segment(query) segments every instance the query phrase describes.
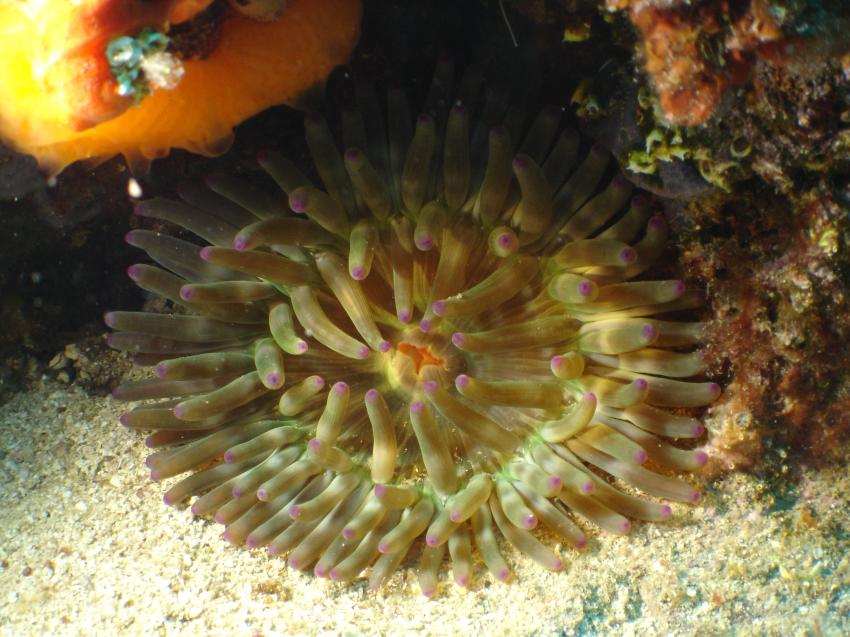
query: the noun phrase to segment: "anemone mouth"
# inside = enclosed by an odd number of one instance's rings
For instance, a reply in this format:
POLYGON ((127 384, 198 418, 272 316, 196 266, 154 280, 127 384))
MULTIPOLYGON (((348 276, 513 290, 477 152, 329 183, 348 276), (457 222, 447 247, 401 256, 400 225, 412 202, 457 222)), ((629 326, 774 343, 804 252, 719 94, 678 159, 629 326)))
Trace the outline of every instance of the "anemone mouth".
POLYGON ((145 250, 160 267, 138 264, 129 269, 134 282, 174 303, 174 314, 109 312, 112 346, 134 352, 138 364, 155 365, 157 378, 119 386, 117 399, 152 399, 121 416, 125 427, 156 430, 148 439, 151 476, 159 480, 191 472, 166 492, 168 504, 196 496, 192 511, 225 524, 227 540, 289 554, 289 564, 335 580, 351 580, 371 565, 370 586, 381 586, 413 548, 421 546, 420 581, 424 593, 433 593, 447 547, 457 583, 471 582, 474 546, 493 577, 509 577, 494 531, 547 569, 560 570, 563 560, 532 533, 542 523, 576 548, 585 546, 587 524, 621 535, 630 529, 630 519, 664 520, 673 512, 665 500, 694 502, 699 492, 661 467, 689 471, 705 463, 705 452, 677 447, 670 439, 697 439, 704 429, 695 419, 669 411, 709 404, 720 394, 718 385, 692 379, 703 372, 699 324, 673 320, 666 314, 700 306, 702 297, 677 280, 633 280, 651 265, 666 245, 666 225, 624 179, 605 180, 609 155, 596 146, 581 160, 576 133, 560 130, 560 111, 546 108, 525 131, 496 123, 507 110, 485 100, 483 121, 473 116, 475 78, 460 82, 466 101, 447 110, 451 66, 440 63, 429 103, 439 105, 409 125, 407 103, 397 91, 389 95, 386 126, 375 94, 360 90, 359 111, 342 122, 348 149, 341 153, 322 116, 308 114, 304 127, 322 189, 279 154, 264 152, 258 160, 287 196, 282 199, 225 174, 180 189, 181 202, 157 199, 141 203, 137 214, 175 222, 207 242, 207 247, 143 230, 129 232, 128 242, 145 250), (641 490, 652 498, 638 498, 622 485, 641 490))

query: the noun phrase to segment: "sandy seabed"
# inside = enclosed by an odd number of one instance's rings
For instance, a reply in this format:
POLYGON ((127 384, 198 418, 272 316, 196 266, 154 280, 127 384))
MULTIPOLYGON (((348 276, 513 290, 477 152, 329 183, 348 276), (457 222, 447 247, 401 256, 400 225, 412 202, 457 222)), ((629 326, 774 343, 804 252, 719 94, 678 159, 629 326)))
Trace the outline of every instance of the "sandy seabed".
POLYGON ((709 484, 699 506, 678 506, 670 524, 637 524, 628 538, 596 533, 582 553, 557 546, 567 563, 562 573, 549 573, 511 550, 505 552, 516 577, 509 585, 498 583, 480 569, 471 590, 457 588, 446 571, 436 598, 430 601, 420 595, 413 564, 407 563, 381 592, 370 593, 363 578, 348 587, 289 570, 283 560, 226 544, 216 523, 193 519, 188 509, 167 507, 160 500, 165 487, 148 479, 141 436, 116 424, 123 407, 108 398, 93 398, 76 388, 48 382, 39 389, 17 395, 0 408, 0 635, 353 635, 815 635, 850 635, 850 459, 828 470, 805 469, 797 487, 785 494, 772 493, 759 479, 736 473, 709 484))

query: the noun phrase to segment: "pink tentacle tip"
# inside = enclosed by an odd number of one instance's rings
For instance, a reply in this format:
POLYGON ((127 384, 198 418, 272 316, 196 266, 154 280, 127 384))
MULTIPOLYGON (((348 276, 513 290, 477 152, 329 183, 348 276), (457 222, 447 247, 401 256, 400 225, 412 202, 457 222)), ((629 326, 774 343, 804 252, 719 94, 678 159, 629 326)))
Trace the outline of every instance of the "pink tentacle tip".
POLYGON ((709 458, 708 453, 703 450, 696 450, 694 454, 694 461, 698 466, 702 466, 706 464, 709 458))
POLYGON ((619 173, 612 179, 612 184, 615 188, 620 189, 626 189, 631 187, 631 183, 623 174, 619 173))
POLYGON ((624 520, 619 526, 620 533, 627 534, 630 532, 631 528, 631 522, 628 520, 624 520))
POLYGON ((344 156, 345 160, 350 161, 357 161, 361 159, 362 153, 356 148, 351 148, 345 149, 344 156))
POLYGON ((593 284, 589 281, 581 281, 577 286, 577 291, 581 296, 585 297, 590 296, 593 290, 593 284))
POLYGON ((696 422, 692 427, 693 437, 698 437, 702 436, 705 432, 705 428, 702 423, 696 422))
POLYGON ((262 501, 268 501, 269 499, 269 493, 264 489, 258 489, 257 493, 256 494, 257 498, 262 501))
POLYGON ((376 497, 381 498, 386 494, 387 490, 387 486, 384 484, 377 484, 374 488, 374 493, 376 497))
POLYGON ((115 323, 115 314, 112 312, 108 312, 104 314, 103 319, 104 324, 110 327, 114 327, 115 323))
POLYGON ((191 513, 195 516, 200 516, 202 513, 201 508, 197 505, 199 504, 195 503, 190 508, 191 513))
POLYGON ((456 377, 455 381, 456 389, 460 390, 468 386, 470 379, 468 375, 464 374, 461 374, 456 377))
POLYGON ((314 575, 321 578, 325 578, 328 574, 327 570, 323 567, 317 564, 314 568, 314 575))
POLYGON ((125 233, 123 237, 124 242, 128 244, 132 245, 133 237, 133 232, 135 231, 128 231, 130 232, 125 233))
POLYGON ((719 384, 715 383, 710 383, 708 388, 710 393, 716 398, 720 396, 722 390, 719 384))
POLYGON ((139 277, 141 273, 141 269, 138 264, 134 264, 129 266, 126 271, 129 278, 135 280, 139 277))
POLYGON ((465 337, 463 333, 455 332, 451 338, 453 344, 457 347, 462 347, 465 341, 465 337))
POLYGON ((501 248, 505 249, 509 249, 515 245, 515 237, 508 233, 504 233, 499 235, 497 239, 497 243, 501 248))
POLYGON ((161 363, 156 366, 155 371, 155 372, 158 377, 163 378, 167 375, 167 367, 165 363, 161 363))
POLYGON ((669 504, 665 504, 661 506, 660 511, 662 517, 666 518, 672 516, 672 508, 669 504))
POLYGON ((235 460, 235 456, 234 452, 230 451, 226 451, 223 456, 223 459, 226 464, 232 464, 235 460))
POLYGON ((421 591, 422 595, 426 598, 431 599, 435 594, 436 590, 433 588, 428 587, 430 588, 422 588, 421 591))
POLYGON ((560 571, 563 569, 564 563, 561 559, 557 559, 553 562, 552 566, 552 570, 558 572, 556 571, 560 571))
POLYGON ((316 376, 313 381, 314 385, 317 389, 320 389, 324 387, 325 383, 324 379, 320 376, 316 376))
POLYGON ((342 536, 346 539, 351 539, 354 535, 354 529, 353 529, 349 527, 345 527, 342 532, 342 536))
POLYGON ((598 400, 597 399, 596 395, 592 392, 587 392, 584 394, 584 398, 588 401, 596 402, 598 400))
POLYGON ((187 301, 190 300, 193 294, 193 290, 191 286, 185 285, 180 288, 179 294, 182 299, 187 301))
POLYGON ((432 303, 432 308, 433 312, 439 316, 442 316, 445 311, 446 307, 446 300, 438 300, 432 303))
POLYGON ((647 339, 652 339, 656 338, 657 334, 657 329, 654 325, 650 324, 646 324, 641 331, 642 336, 647 339))
POLYGON ((587 545, 587 539, 586 537, 582 535, 576 539, 574 545, 576 549, 580 550, 586 547, 587 545))
POLYGON ((125 413, 126 414, 122 414, 119 418, 119 422, 122 426, 127 427, 129 426, 129 414, 125 413))
POLYGON ((661 214, 657 214, 650 219, 648 223, 648 228, 655 231, 660 230, 665 226, 665 220, 661 214))
POLYGON ((634 461, 639 464, 643 464, 647 459, 647 455, 646 451, 642 449, 639 449, 634 452, 633 457, 634 461))
POLYGON ((172 500, 168 493, 167 493, 163 495, 163 503, 167 505, 169 505, 173 504, 172 500))
POLYGON ((550 360, 550 366, 557 368, 564 366, 564 357, 561 355, 554 355, 550 360))
POLYGON ((308 442, 307 446, 309 450, 318 452, 323 448, 324 444, 321 440, 317 438, 313 438, 308 442))
POLYGON ((454 510, 450 512, 449 517, 452 522, 459 522, 460 520, 461 513, 458 511, 454 510))
POLYGON ((426 544, 433 547, 438 545, 439 543, 439 538, 436 536, 428 534, 427 536, 426 534, 426 544))
POLYGON ((350 269, 350 274, 352 278, 359 281, 364 279, 366 275, 365 268, 361 266, 355 266, 350 269))
POLYGON ((298 569, 299 562, 297 558, 298 557, 292 556, 291 555, 288 561, 289 566, 292 568, 298 569))
POLYGON ((346 383, 341 381, 334 384, 332 389, 336 394, 341 395, 349 391, 349 385, 346 383))
POLYGON ((561 489, 563 485, 563 481, 557 476, 550 476, 548 480, 547 479, 547 484, 548 488, 552 491, 557 491, 561 489))
POLYGON ((306 209, 308 204, 308 198, 307 194, 302 192, 300 193, 296 192, 289 196, 289 205, 291 209, 295 212, 303 213, 306 209))
POLYGON ((237 499, 241 497, 245 494, 244 493, 242 489, 235 487, 232 491, 232 496, 237 499))
POLYGON ((692 503, 696 503, 700 501, 701 497, 701 493, 698 491, 694 490, 692 494, 690 495, 689 499, 692 503))
MULTIPOLYGON (((365 399, 370 402, 373 402, 377 400, 379 396, 379 392, 373 388, 368 390, 365 394, 365 399)), ((376 490, 383 485, 376 485, 376 490)))
POLYGON ((469 577, 465 575, 460 575, 462 576, 455 577, 455 583, 460 586, 465 588, 469 585, 470 581, 469 577))
POLYGON ((386 543, 382 542, 378 544, 378 552, 382 554, 386 554, 389 550, 390 546, 386 543))
POLYGON ((385 353, 389 351, 392 347, 392 344, 387 340, 382 340, 379 344, 378 349, 380 352, 385 353))
POLYGON ((273 372, 266 375, 266 386, 269 388, 279 388, 281 381, 281 377, 279 373, 273 372))
POLYGON ((510 576, 510 571, 506 568, 501 568, 496 574, 496 578, 500 581, 504 582, 508 580, 510 576))
POLYGON ((233 246, 235 250, 241 252, 246 250, 248 243, 248 239, 240 236, 234 238, 233 246))
POLYGON ((648 386, 648 382, 642 378, 638 378, 633 381, 634 386, 637 390, 642 392, 646 390, 648 386))
POLYGON ((417 414, 421 413, 424 409, 424 404, 420 401, 414 401, 410 406, 410 412, 413 414, 417 414))
POLYGON ((208 246, 203 248, 199 251, 199 255, 201 259, 207 261, 211 258, 212 254, 212 246, 208 246))
POLYGON ((415 239, 415 243, 417 248, 421 251, 426 251, 430 250, 433 246, 433 239, 429 236, 421 236, 415 239))
POLYGON ((579 490, 585 495, 593 493, 594 489, 595 489, 594 485, 592 481, 588 480, 588 481, 582 484, 579 490))
POLYGON ((677 280, 673 282, 673 292, 677 297, 682 295, 686 292, 687 288, 686 284, 682 280, 677 280))
POLYGON ((278 550, 272 545, 270 545, 267 549, 267 554, 270 556, 274 556, 278 554, 278 550))
POLYGON ((438 386, 436 381, 430 380, 423 383, 423 389, 426 394, 432 394, 436 391, 438 386))
MULTIPOLYGON (((213 518, 216 523, 220 524, 224 524, 226 519, 223 513, 221 512, 217 512, 214 516, 213 518)), ((227 539, 225 534, 226 532, 222 534, 223 539, 227 539)))
POLYGON ((621 261, 626 265, 631 264, 635 262, 637 258, 637 253, 635 249, 631 247, 627 247, 622 249, 619 256, 621 261))
POLYGON ((419 324, 420 331, 427 333, 432 327, 432 321, 429 319, 422 319, 419 324))
POLYGON ((249 535, 246 540, 246 545, 250 548, 257 548, 258 544, 257 540, 253 536, 249 535))
POLYGON ((182 403, 177 405, 173 408, 173 412, 174 416, 178 418, 182 418, 185 414, 185 408, 183 404, 182 403))
POLYGON ((522 523, 524 528, 529 529, 533 529, 538 525, 538 521, 537 517, 533 514, 528 514, 522 518, 522 523))
POLYGON ((531 160, 527 155, 523 154, 518 154, 513 158, 512 163, 513 168, 517 170, 522 170, 527 168, 530 164, 531 160))
POLYGON ((364 345, 364 346, 359 349, 358 354, 358 358, 363 359, 365 359, 369 357, 371 353, 369 347, 364 345))
POLYGON ((403 323, 407 323, 412 319, 410 310, 400 310, 398 313, 398 319, 403 323))

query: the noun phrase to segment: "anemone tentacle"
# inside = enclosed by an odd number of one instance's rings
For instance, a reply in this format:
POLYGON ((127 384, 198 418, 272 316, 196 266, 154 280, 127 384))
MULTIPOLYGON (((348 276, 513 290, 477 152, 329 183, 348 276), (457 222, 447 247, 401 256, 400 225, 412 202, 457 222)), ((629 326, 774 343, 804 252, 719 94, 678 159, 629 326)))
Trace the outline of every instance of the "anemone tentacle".
POLYGON ((140 205, 139 213, 178 224, 212 245, 204 246, 136 230, 127 238, 160 265, 132 265, 130 275, 143 287, 169 298, 173 314, 108 313, 112 346, 133 352, 141 365, 155 365, 157 378, 119 386, 116 398, 155 401, 132 408, 121 420, 128 427, 156 430, 147 443, 158 448, 147 460, 154 480, 194 472, 167 491, 167 503, 199 496, 192 508, 225 524, 228 540, 288 554, 291 566, 338 580, 351 580, 371 565, 370 586, 381 586, 422 537, 420 580, 423 592, 432 595, 446 547, 457 583, 470 584, 473 546, 496 579, 510 576, 496 540, 496 530, 519 551, 554 571, 564 562, 532 532, 541 523, 579 549, 590 525, 618 534, 629 532, 630 518, 657 521, 672 515, 666 500, 693 502, 700 493, 664 467, 687 472, 706 462, 706 453, 670 442, 701 437, 700 422, 669 409, 706 406, 720 394, 718 385, 701 380, 700 324, 676 319, 675 312, 701 306, 702 297, 677 280, 633 280, 659 256, 668 235, 664 221, 621 175, 607 182, 609 155, 596 145, 580 160, 577 134, 561 128, 561 111, 547 107, 523 135, 499 100, 485 100, 482 119, 475 112, 473 81, 460 82, 465 100, 446 108, 445 89, 453 83, 451 65, 439 64, 428 109, 411 125, 407 100, 396 90, 388 100, 386 125, 374 91, 358 90, 359 110, 343 118, 343 137, 349 146, 340 152, 324 118, 311 112, 304 125, 319 182, 313 183, 280 154, 262 153, 258 162, 281 187, 281 195, 269 195, 228 176, 208 179, 209 189, 183 188, 181 202, 158 199, 140 205), (630 486, 652 497, 636 497, 630 486))

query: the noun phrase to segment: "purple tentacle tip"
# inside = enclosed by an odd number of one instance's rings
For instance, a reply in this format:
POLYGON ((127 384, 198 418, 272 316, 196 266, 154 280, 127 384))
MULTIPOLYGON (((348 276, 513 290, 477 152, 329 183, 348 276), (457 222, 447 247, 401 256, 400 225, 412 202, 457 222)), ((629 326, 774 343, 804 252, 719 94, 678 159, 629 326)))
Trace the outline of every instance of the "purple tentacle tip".
POLYGON ((439 543, 439 538, 436 536, 429 534, 427 535, 426 536, 426 544, 429 546, 437 546, 439 543))
POLYGON ((224 462, 228 464, 232 464, 235 460, 235 453, 229 450, 224 453, 223 458, 224 462))
POLYGON ((361 266, 355 266, 350 269, 350 274, 352 278, 359 281, 365 279, 365 268, 361 266))
POLYGON ((209 260, 212 254, 212 246, 208 246, 203 248, 199 252, 200 258, 206 261, 209 260))
POLYGON ((581 296, 586 297, 592 293, 593 287, 592 283, 589 281, 583 281, 578 284, 577 289, 578 292, 581 296))
POLYGON ((463 333, 455 332, 451 338, 453 344, 457 347, 462 347, 465 341, 465 337, 463 333))
POLYGON ((504 233, 499 235, 497 239, 497 243, 500 247, 504 249, 508 249, 514 246, 515 242, 514 237, 508 233, 504 233))
POLYGON ((371 352, 369 348, 365 345, 359 349, 358 353, 358 357, 361 359, 365 359, 369 357, 371 352))
POLYGON ((417 414, 421 413, 424 409, 424 404, 420 401, 415 401, 411 403, 409 410, 413 414, 417 414))
POLYGON ((308 204, 308 197, 306 193, 302 192, 296 192, 289 196, 289 207, 295 212, 303 213, 306 209, 308 204))
POLYGON ((138 264, 134 264, 127 268, 127 274, 131 279, 135 280, 139 277, 141 273, 141 269, 138 264))
POLYGON ((703 450, 696 450, 694 454, 694 461, 698 466, 702 466, 706 464, 710 456, 703 450))
POLYGON ((239 236, 235 236, 233 245, 235 250, 240 252, 245 251, 248 244, 248 240, 246 238, 239 236))
POLYGON ((687 289, 686 284, 680 280, 676 280, 673 284, 673 292, 677 297, 683 295, 687 289))
POLYGON ((119 417, 119 423, 123 426, 128 427, 129 425, 129 414, 125 413, 119 417))
POLYGON ((446 307, 446 300, 437 300, 432 304, 432 308, 433 312, 439 316, 442 316, 445 311, 446 307))
POLYGON ((661 506, 661 516, 667 518, 665 517, 670 517, 672 514, 672 508, 669 504, 665 504, 661 506))
POLYGON ((382 340, 379 344, 378 348, 380 352, 384 353, 388 352, 391 348, 392 347, 391 343, 387 340, 382 340))
POLYGON ((332 390, 337 394, 343 394, 349 391, 349 387, 347 383, 341 381, 334 384, 332 390))
POLYGON ((189 285, 185 285, 180 288, 179 294, 182 299, 187 301, 190 300, 193 294, 193 288, 189 285))
POLYGON ((382 554, 388 553, 389 549, 389 545, 383 542, 380 542, 378 546, 378 552, 382 554))
POLYGON ((410 310, 402 310, 398 312, 398 316, 399 320, 403 323, 407 323, 412 319, 410 310))
POLYGON ((432 321, 428 319, 422 319, 419 324, 419 329, 423 332, 429 332, 432 326, 432 321))
POLYGON ((523 154, 518 154, 513 158, 512 165, 514 169, 518 170, 522 170, 527 168, 530 164, 531 160, 527 155, 523 154))
POLYGON ((635 262, 637 258, 637 253, 635 249, 631 247, 627 247, 622 249, 619 256, 621 261, 626 265, 631 264, 635 262))
POLYGON ((458 390, 465 388, 469 383, 470 379, 468 375, 464 374, 459 374, 455 380, 455 384, 458 390))
POLYGON ((426 394, 432 394, 436 391, 438 386, 436 381, 430 380, 423 383, 423 389, 426 394))
POLYGON ((158 377, 163 378, 167 375, 167 367, 164 363, 160 363, 155 367, 155 372, 158 377))
POLYGON ((421 251, 426 251, 430 250, 433 246, 433 240, 430 236, 424 235, 426 236, 421 236, 415 239, 416 247, 421 251))
POLYGON ((655 326, 651 324, 647 324, 642 328, 641 332, 644 338, 649 339, 654 339, 657 334, 657 330, 655 326))
POLYGON ((104 324, 110 327, 114 327, 115 321, 115 316, 113 312, 106 312, 103 317, 104 324))
POLYGON ((246 540, 246 545, 250 548, 257 548, 258 544, 257 540, 251 535, 249 535, 246 540))
MULTIPOLYGON (((368 390, 365 394, 365 399, 371 402, 378 400, 379 392, 373 388, 368 390)), ((375 489, 377 493, 377 488, 383 485, 376 485, 375 489)))

